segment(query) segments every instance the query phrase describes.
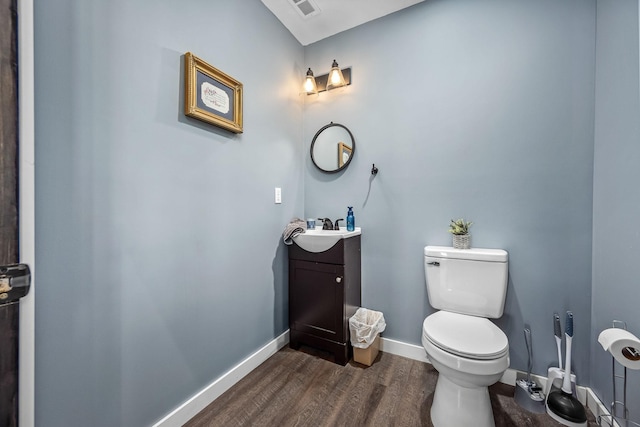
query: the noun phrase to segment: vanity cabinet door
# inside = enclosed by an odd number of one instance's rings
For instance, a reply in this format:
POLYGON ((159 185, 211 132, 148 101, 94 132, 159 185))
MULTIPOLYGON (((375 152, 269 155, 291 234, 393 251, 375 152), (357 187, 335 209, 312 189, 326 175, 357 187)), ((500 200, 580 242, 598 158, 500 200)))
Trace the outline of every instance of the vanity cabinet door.
POLYGON ((295 260, 290 260, 290 293, 289 297, 290 327, 297 331, 338 342, 346 342, 344 323, 344 266, 295 260))

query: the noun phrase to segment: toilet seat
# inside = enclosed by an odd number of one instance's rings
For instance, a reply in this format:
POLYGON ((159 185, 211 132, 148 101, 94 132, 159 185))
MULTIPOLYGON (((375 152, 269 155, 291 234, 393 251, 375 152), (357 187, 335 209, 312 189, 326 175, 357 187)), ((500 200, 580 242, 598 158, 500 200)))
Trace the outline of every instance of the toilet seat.
POLYGON ((439 311, 426 318, 423 324, 423 333, 425 338, 435 346, 445 351, 458 356, 478 360, 491 360, 500 358, 508 353, 508 340, 503 331, 490 321, 485 318, 444 311, 439 311))

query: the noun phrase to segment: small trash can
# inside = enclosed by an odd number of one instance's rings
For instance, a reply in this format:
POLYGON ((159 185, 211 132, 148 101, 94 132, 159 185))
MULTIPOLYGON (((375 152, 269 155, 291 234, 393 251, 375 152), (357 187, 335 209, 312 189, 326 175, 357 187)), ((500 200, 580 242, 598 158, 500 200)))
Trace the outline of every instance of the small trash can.
POLYGON ((379 334, 385 330, 386 326, 385 320, 382 312, 372 310, 364 308, 359 308, 353 316, 349 319, 350 337, 351 343, 354 349, 354 361, 368 366, 372 365, 379 351, 379 345, 380 339, 379 334))

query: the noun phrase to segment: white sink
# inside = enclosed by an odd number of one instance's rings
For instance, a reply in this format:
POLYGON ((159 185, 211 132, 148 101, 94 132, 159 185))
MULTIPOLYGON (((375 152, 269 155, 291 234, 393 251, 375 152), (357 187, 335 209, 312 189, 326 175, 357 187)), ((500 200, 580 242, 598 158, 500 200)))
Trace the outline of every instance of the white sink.
POLYGON ((334 246, 339 240, 361 235, 361 228, 357 227, 352 231, 347 231, 346 227, 340 227, 340 230, 323 230, 320 228, 312 229, 293 237, 293 241, 304 250, 315 253, 323 252, 334 246))

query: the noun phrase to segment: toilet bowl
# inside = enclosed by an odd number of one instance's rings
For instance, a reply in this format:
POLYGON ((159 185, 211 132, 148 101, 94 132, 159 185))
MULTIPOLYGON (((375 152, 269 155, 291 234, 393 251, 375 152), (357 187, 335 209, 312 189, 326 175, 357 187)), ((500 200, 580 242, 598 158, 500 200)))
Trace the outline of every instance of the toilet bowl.
POLYGON ((507 336, 488 318, 499 318, 503 314, 508 274, 507 252, 499 249, 477 249, 461 250, 447 247, 427 246, 424 250, 426 283, 430 305, 438 311, 428 316, 423 323, 422 344, 432 365, 439 373, 430 414, 434 427, 495 427, 488 387, 498 381, 509 366, 509 346, 507 336))
POLYGON ((509 366, 508 341, 504 333, 487 319, 441 311, 426 318, 423 324, 422 343, 433 366, 439 373, 431 413, 432 421, 435 427, 458 426, 468 426, 491 427, 495 426, 488 390, 488 386, 498 381, 509 366), (451 334, 456 329, 462 333, 451 334), (441 328, 442 323, 447 325, 441 328))

